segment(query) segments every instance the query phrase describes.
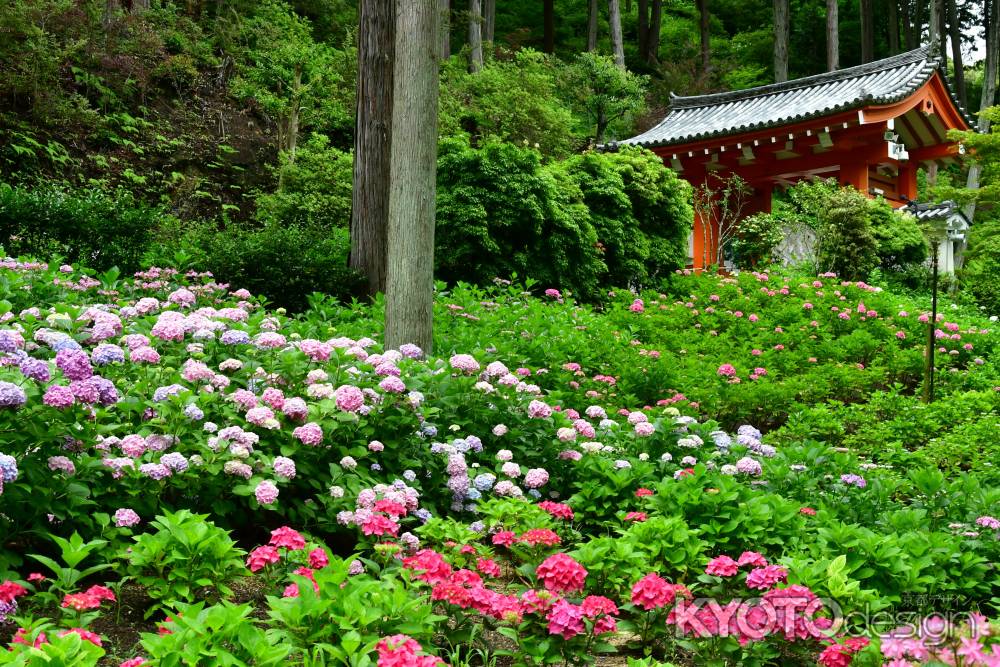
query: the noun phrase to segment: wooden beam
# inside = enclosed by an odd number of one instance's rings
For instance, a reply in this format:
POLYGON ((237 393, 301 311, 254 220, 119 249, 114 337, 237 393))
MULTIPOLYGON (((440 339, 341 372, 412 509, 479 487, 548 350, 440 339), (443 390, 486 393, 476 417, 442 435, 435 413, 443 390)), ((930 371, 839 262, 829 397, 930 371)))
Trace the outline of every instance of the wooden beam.
POLYGON ((927 161, 951 158, 954 158, 960 155, 960 149, 958 144, 952 143, 943 143, 935 145, 919 148, 909 151, 910 161, 917 163, 927 161))

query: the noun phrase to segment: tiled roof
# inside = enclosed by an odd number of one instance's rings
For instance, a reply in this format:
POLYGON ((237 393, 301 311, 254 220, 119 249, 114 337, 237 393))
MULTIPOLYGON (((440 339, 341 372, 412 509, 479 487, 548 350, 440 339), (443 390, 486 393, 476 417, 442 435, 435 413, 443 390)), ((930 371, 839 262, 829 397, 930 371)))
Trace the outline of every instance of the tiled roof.
POLYGON ((959 207, 954 201, 948 200, 938 203, 928 203, 910 202, 902 209, 916 216, 919 220, 923 221, 939 219, 946 219, 955 214, 963 215, 959 207))
MULTIPOLYGON (((943 78, 946 73, 936 58, 930 57, 928 46, 867 64, 803 78, 744 90, 688 97, 672 96, 668 113, 660 123, 644 133, 619 143, 649 147, 674 145, 775 127, 871 105, 891 104, 902 100, 917 91, 938 70, 943 78)), ((952 94, 956 108, 968 119, 952 94)))

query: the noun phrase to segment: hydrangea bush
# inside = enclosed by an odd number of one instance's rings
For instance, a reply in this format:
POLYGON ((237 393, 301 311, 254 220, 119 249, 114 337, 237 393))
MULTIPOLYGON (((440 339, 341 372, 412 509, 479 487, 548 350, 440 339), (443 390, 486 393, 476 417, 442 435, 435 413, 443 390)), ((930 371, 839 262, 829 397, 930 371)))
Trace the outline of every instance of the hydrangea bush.
MULTIPOLYGON (((0 656, 80 654, 77 664, 157 664, 178 651, 257 664, 349 664, 360 653, 381 665, 430 665, 507 652, 520 664, 583 663, 604 652, 692 661, 841 665, 878 658, 880 636, 849 614, 912 607, 911 596, 929 593, 960 599, 964 610, 996 606, 1000 493, 979 473, 950 479, 931 467, 899 468, 808 438, 788 437, 797 402, 852 398, 892 383, 914 388, 920 367, 921 313, 872 287, 824 276, 675 277, 675 296, 612 294, 603 313, 583 308, 555 288, 536 299, 512 284, 489 291, 461 286, 438 295, 438 357, 411 345, 382 350, 378 318, 367 307, 335 308, 322 303, 295 319, 203 274, 152 268, 127 279, 71 267, 3 259, 0 270, 7 297, 0 304, 0 541, 0 633, 9 629, 12 651, 0 656), (107 604, 123 605, 120 590, 130 590, 130 604, 158 625, 135 645, 106 645, 100 632, 107 604)), ((947 395, 992 388, 994 335, 985 322, 940 321, 942 391, 947 395)))

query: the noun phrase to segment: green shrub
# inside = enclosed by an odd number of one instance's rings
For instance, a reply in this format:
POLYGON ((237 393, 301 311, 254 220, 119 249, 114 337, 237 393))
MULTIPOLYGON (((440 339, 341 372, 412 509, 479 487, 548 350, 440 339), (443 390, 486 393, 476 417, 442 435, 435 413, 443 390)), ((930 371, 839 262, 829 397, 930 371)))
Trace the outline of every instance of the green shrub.
POLYGON ((297 150, 294 162, 283 156, 283 163, 279 169, 279 185, 276 192, 257 197, 258 218, 266 222, 309 227, 348 227, 351 220, 353 161, 351 153, 332 148, 327 136, 313 133, 297 150))
POLYGON ((744 267, 753 267, 768 260, 773 250, 784 239, 783 228, 785 221, 781 215, 769 213, 759 213, 748 217, 739 222, 738 235, 734 242, 734 249, 737 259, 737 264, 744 267))
POLYGON ((445 139, 439 148, 438 171, 436 253, 437 276, 447 281, 488 282, 495 277, 530 276, 545 285, 567 289, 586 297, 593 297, 606 270, 597 248, 598 239, 577 183, 562 170, 551 170, 543 166, 538 151, 505 143, 492 143, 481 149, 470 148, 462 139, 445 139))
POLYGON ((228 532, 207 520, 208 514, 196 515, 187 510, 181 510, 175 513, 166 512, 150 523, 155 532, 142 533, 134 538, 135 542, 128 553, 126 570, 131 578, 143 585, 150 596, 160 605, 170 605, 180 602, 193 602, 200 599, 216 600, 232 593, 227 584, 246 571, 242 559, 243 552, 229 536, 228 532))
POLYGON ((162 210, 141 203, 125 190, 108 193, 97 189, 71 190, 53 186, 30 188, 0 184, 0 243, 11 256, 30 254, 41 257, 59 255, 100 270, 116 266, 123 271, 130 272, 141 268, 141 259, 156 226, 164 217, 162 210))
POLYGON ((851 279, 865 278, 878 264, 877 245, 869 215, 869 203, 865 196, 849 187, 833 192, 818 218, 820 225, 817 258, 821 271, 832 271, 842 278, 851 279))
POLYGON ((872 231, 877 244, 877 253, 880 265, 883 269, 893 271, 902 270, 925 261, 928 255, 928 245, 914 217, 897 211, 882 199, 876 199, 869 202, 869 207, 872 231))
POLYGON ((209 223, 182 226, 178 224, 162 226, 157 242, 143 260, 150 265, 180 264, 212 271, 218 280, 234 284, 266 297, 277 305, 297 312, 306 308, 310 295, 318 291, 344 301, 361 292, 362 279, 346 266, 350 243, 348 230, 341 228, 327 229, 269 222, 260 227, 232 224, 221 230, 209 223))
POLYGON ((588 208, 608 270, 607 285, 639 287, 655 283, 686 263, 686 242, 692 226, 693 212, 690 203, 690 186, 663 165, 662 159, 646 149, 626 148, 614 153, 585 153, 568 160, 560 166, 570 172, 578 182, 588 208))
MULTIPOLYGON (((983 235, 987 237, 977 241, 975 245, 970 247, 970 252, 966 258, 966 263, 961 275, 962 285, 973 297, 977 303, 991 314, 1000 313, 1000 236, 994 235, 983 235)), ((971 238, 976 239, 980 232, 976 229, 971 238)))
POLYGON ((441 91, 439 101, 439 127, 441 136, 452 137, 467 136, 476 141, 500 140, 536 147, 545 155, 565 156, 583 141, 573 136, 574 118, 561 94, 559 82, 565 77, 566 66, 554 58, 530 49, 522 49, 508 59, 488 59, 479 73, 469 74, 466 58, 455 57, 446 62, 441 72, 441 91))

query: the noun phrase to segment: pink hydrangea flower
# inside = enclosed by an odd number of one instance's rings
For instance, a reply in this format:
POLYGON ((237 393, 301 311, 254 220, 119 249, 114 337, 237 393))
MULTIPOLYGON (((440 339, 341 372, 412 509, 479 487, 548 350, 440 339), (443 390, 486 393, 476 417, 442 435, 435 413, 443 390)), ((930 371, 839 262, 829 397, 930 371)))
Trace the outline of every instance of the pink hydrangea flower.
POLYGON ((259 483, 255 489, 254 494, 258 502, 262 505, 269 505, 275 502, 279 494, 278 488, 271 481, 265 480, 259 483))
POLYGON ((570 593, 583 590, 585 579, 588 573, 586 569, 571 557, 563 553, 556 553, 544 560, 536 569, 536 575, 547 591, 558 593, 570 593))

